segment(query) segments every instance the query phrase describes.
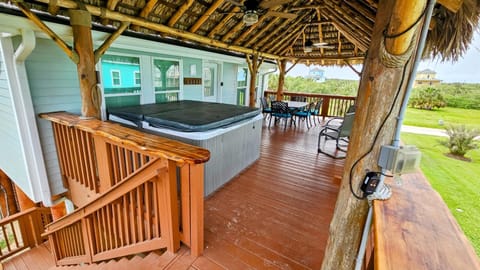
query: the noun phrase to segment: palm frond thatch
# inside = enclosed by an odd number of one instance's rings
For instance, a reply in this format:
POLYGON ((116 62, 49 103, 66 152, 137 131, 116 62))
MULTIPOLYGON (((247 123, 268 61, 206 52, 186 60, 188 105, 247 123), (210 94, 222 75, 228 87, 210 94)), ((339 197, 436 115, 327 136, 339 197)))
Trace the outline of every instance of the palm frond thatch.
POLYGON ((436 7, 435 12, 432 18, 435 24, 433 28, 429 32, 427 39, 427 43, 424 52, 424 57, 430 58, 439 58, 442 62, 447 61, 455 62, 466 52, 472 40, 474 32, 477 31, 479 25, 480 7, 480 0, 465 0, 460 10, 456 13, 454 13, 441 6, 436 7))

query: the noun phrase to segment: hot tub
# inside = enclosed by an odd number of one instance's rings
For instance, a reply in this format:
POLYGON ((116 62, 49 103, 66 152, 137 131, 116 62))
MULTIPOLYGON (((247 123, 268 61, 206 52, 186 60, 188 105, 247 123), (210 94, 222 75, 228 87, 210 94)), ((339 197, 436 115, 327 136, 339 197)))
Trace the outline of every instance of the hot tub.
POLYGON ((109 109, 108 114, 109 120, 131 125, 154 132, 162 136, 208 149, 211 154, 210 160, 205 165, 205 196, 210 194, 233 178, 239 173, 258 159, 260 155, 260 147, 262 123, 263 117, 260 110, 246 107, 227 104, 193 101, 180 101, 124 107, 109 109))

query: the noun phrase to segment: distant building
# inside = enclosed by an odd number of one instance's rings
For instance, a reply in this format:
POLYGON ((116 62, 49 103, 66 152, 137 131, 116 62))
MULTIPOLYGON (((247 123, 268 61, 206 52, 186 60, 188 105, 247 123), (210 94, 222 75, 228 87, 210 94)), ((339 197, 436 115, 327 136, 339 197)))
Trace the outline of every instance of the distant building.
POLYGON ((427 69, 417 72, 415 80, 414 87, 416 86, 427 85, 431 86, 432 85, 436 85, 440 84, 442 80, 437 79, 436 76, 436 72, 430 69, 427 69))
POLYGON ((318 68, 314 67, 316 68, 312 68, 309 70, 309 74, 305 77, 313 80, 316 82, 325 82, 325 71, 319 68, 318 68))

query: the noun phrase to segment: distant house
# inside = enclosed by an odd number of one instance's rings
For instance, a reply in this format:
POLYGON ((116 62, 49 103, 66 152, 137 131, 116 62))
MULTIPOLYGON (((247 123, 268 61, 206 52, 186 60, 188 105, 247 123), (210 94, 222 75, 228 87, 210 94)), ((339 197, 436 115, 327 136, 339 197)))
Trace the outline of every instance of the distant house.
POLYGON ((442 80, 437 79, 436 76, 436 72, 430 69, 427 69, 417 72, 415 81, 414 86, 427 85, 436 85, 440 84, 442 80))
POLYGON ((309 74, 305 77, 313 80, 316 82, 325 82, 325 71, 319 68, 313 68, 309 70, 309 74))

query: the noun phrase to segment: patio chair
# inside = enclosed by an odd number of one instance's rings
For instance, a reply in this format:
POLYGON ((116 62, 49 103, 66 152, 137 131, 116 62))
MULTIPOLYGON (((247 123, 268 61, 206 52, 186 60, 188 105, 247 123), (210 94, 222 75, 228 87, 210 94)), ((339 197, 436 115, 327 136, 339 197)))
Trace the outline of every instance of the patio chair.
POLYGON ((271 116, 269 122, 269 128, 271 123, 272 118, 276 118, 274 120, 274 125, 278 120, 283 118, 285 120, 285 124, 284 129, 286 129, 286 127, 288 119, 290 119, 290 125, 292 125, 293 120, 293 116, 290 110, 289 111, 288 103, 280 101, 272 101, 271 104, 271 109, 272 111, 271 116))
POLYGON ((318 153, 322 153, 326 155, 336 159, 345 158, 346 155, 342 154, 339 155, 338 151, 346 152, 348 146, 349 138, 353 124, 355 113, 347 113, 343 119, 337 118, 332 119, 327 122, 320 132, 318 140, 318 153), (335 141, 335 147, 332 151, 328 151, 328 149, 333 149, 332 145, 327 145, 329 140, 335 141))
POLYGON ((270 106, 268 105, 268 101, 266 97, 261 97, 260 99, 262 112, 264 115, 272 117, 271 116, 272 110, 270 106))
MULTIPOLYGON (((321 108, 323 103, 323 99, 321 99, 317 101, 311 112, 311 115, 314 121, 314 124, 316 124, 316 120, 320 115, 321 113, 321 108)), ((317 119, 318 123, 320 123, 320 120, 318 120, 317 119)))
POLYGON ((302 110, 297 111, 293 112, 293 117, 305 120, 308 130, 312 125, 311 120, 311 117, 312 111, 315 106, 316 105, 312 102, 306 107, 302 110), (309 125, 310 123, 310 127, 309 125))

